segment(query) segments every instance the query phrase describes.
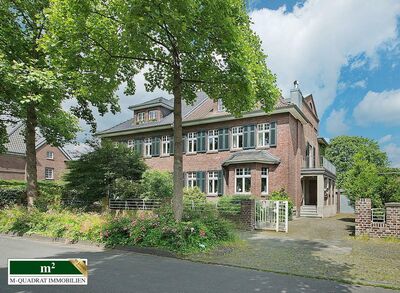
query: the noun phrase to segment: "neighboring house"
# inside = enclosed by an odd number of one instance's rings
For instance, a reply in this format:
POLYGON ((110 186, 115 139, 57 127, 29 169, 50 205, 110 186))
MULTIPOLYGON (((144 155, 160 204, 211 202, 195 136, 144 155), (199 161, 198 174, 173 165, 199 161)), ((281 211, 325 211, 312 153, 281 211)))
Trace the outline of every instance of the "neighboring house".
MULTIPOLYGON (((335 195, 335 167, 320 155, 320 144, 325 146, 328 142, 318 138, 319 120, 312 95, 304 97, 296 84, 288 99, 280 98, 273 112, 267 114, 261 110, 256 110, 246 113, 240 118, 236 118, 226 112, 222 102, 210 99, 203 93, 199 93, 193 105, 183 104, 182 114, 183 118, 184 148, 183 167, 186 186, 198 186, 210 199, 220 195, 245 194, 254 195, 266 199, 270 193, 284 188, 293 199, 298 215, 326 217, 337 213, 337 199, 335 195)), ((98 133, 98 137, 111 139, 116 142, 125 143, 141 154, 150 168, 173 171, 173 99, 157 98, 147 102, 131 106, 133 118, 104 131, 98 133)))
MULTIPOLYGON (((7 128, 9 142, 5 145, 7 149, 6 153, 0 155, 0 179, 5 179, 26 180, 26 145, 24 139, 24 129, 23 124, 20 123, 16 125, 7 128)), ((48 144, 43 136, 42 136, 37 131, 36 138, 37 175, 38 180, 59 180, 66 169, 66 161, 70 160, 70 157, 64 149, 60 147, 54 147, 48 144)))

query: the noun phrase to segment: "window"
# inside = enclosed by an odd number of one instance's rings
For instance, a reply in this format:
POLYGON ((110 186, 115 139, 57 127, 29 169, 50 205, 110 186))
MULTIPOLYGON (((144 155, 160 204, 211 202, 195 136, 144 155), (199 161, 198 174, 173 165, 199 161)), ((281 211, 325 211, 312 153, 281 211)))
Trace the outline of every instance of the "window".
POLYGON ((54 158, 54 152, 50 151, 47 151, 46 158, 49 159, 53 160, 54 158))
POLYGON ((262 124, 258 124, 257 126, 257 130, 258 136, 257 134, 258 139, 257 142, 257 146, 262 147, 269 146, 270 142, 270 125, 269 123, 266 123, 262 124))
POLYGON ((143 123, 144 121, 144 112, 139 112, 141 113, 137 113, 137 122, 139 123, 143 123))
POLYGON ((119 142, 118 141, 114 141, 116 142, 113 142, 114 147, 117 148, 119 146, 119 142))
POLYGON ((208 131, 208 151, 214 151, 218 150, 218 130, 212 130, 208 131))
POLYGON ((236 168, 235 188, 236 193, 239 194, 250 193, 251 183, 251 176, 250 169, 248 168, 238 168, 237 170, 236 168))
POLYGON ((157 120, 157 112, 154 110, 150 111, 149 110, 148 117, 149 121, 152 121, 157 120))
POLYGON ((217 195, 218 193, 218 172, 216 171, 211 171, 209 172, 208 173, 208 195, 217 195))
POLYGON ((243 148, 243 127, 233 127, 232 130, 232 145, 233 149, 243 148))
POLYGON ((128 140, 127 143, 128 148, 134 148, 134 140, 128 140))
POLYGON ((152 139, 150 138, 146 138, 144 141, 144 156, 147 157, 151 157, 152 155, 152 139))
POLYGON ((188 147, 187 149, 188 153, 195 153, 197 149, 197 145, 196 147, 197 141, 197 133, 191 132, 192 133, 188 133, 188 147))
POLYGON ((217 111, 219 112, 223 112, 225 111, 225 107, 224 107, 222 99, 218 99, 217 104, 217 111))
POLYGON ((53 180, 54 178, 54 168, 50 168, 46 167, 45 170, 45 179, 48 180, 53 180))
POLYGON ((187 187, 193 188, 193 187, 197 186, 197 179, 196 172, 188 172, 187 175, 187 187))
POLYGON ((264 195, 268 194, 268 172, 269 172, 268 168, 264 168, 264 166, 261 170, 261 193, 264 195))
POLYGON ((169 155, 170 153, 170 137, 168 136, 162 136, 162 155, 169 155))

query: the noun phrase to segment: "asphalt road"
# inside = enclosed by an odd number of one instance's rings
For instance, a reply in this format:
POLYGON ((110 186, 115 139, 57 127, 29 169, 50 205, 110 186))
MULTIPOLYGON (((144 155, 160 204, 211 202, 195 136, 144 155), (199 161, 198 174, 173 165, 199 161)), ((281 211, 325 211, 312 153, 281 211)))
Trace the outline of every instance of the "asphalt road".
POLYGON ((70 245, 12 237, 0 237, 0 292, 122 292, 137 292, 156 293, 169 292, 173 293, 188 292, 192 293, 199 292, 238 292, 242 293, 251 292, 390 292, 394 291, 371 287, 356 286, 329 281, 292 276, 224 266, 202 264, 171 258, 114 250, 104 250, 100 248, 78 245, 70 245), (87 258, 89 267, 88 286, 7 286, 7 258, 58 258, 87 258))

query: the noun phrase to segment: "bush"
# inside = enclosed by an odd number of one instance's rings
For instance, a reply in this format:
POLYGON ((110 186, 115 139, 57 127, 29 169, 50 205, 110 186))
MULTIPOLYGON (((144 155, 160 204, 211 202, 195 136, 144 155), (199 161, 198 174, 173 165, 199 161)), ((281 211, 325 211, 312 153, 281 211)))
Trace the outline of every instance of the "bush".
POLYGON ((229 196, 231 195, 227 195, 221 197, 218 202, 218 211, 222 214, 220 215, 229 216, 239 215, 241 210, 241 200, 250 199, 251 197, 252 196, 239 195, 229 196))
POLYGON ((173 194, 173 178, 171 174, 166 171, 152 170, 146 170, 143 175, 141 182, 141 190, 143 191, 142 198, 158 198, 160 199, 171 198, 173 194))
POLYGON ((133 198, 137 198, 141 196, 143 193, 143 188, 141 184, 139 182, 126 179, 127 178, 117 178, 115 181, 112 194, 114 198, 123 199, 133 198))
POLYGON ((16 204, 21 204, 25 202, 26 202, 26 194, 25 189, 13 187, 14 188, 9 188, 5 189, 1 188, 0 191, 0 209, 4 208, 8 206, 12 206, 16 204))
POLYGON ((268 199, 269 200, 288 201, 288 213, 290 219, 292 216, 294 204, 292 200, 287 193, 284 188, 283 188, 278 191, 274 191, 269 194, 268 199))
POLYGON ((186 187, 183 191, 183 200, 185 205, 190 205, 194 204, 195 206, 198 205, 204 205, 206 202, 207 201, 206 194, 204 193, 197 187, 190 188, 186 187))

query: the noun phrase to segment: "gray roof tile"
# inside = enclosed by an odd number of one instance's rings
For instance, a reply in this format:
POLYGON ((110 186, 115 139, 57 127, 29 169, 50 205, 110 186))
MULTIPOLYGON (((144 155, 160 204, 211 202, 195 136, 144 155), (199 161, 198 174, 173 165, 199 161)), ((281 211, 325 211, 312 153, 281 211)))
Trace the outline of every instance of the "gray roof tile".
POLYGON ((258 162, 256 163, 275 164, 279 164, 281 159, 277 157, 265 150, 242 150, 244 151, 240 151, 236 152, 229 157, 223 164, 223 166, 232 165, 232 164, 251 163, 258 162))

